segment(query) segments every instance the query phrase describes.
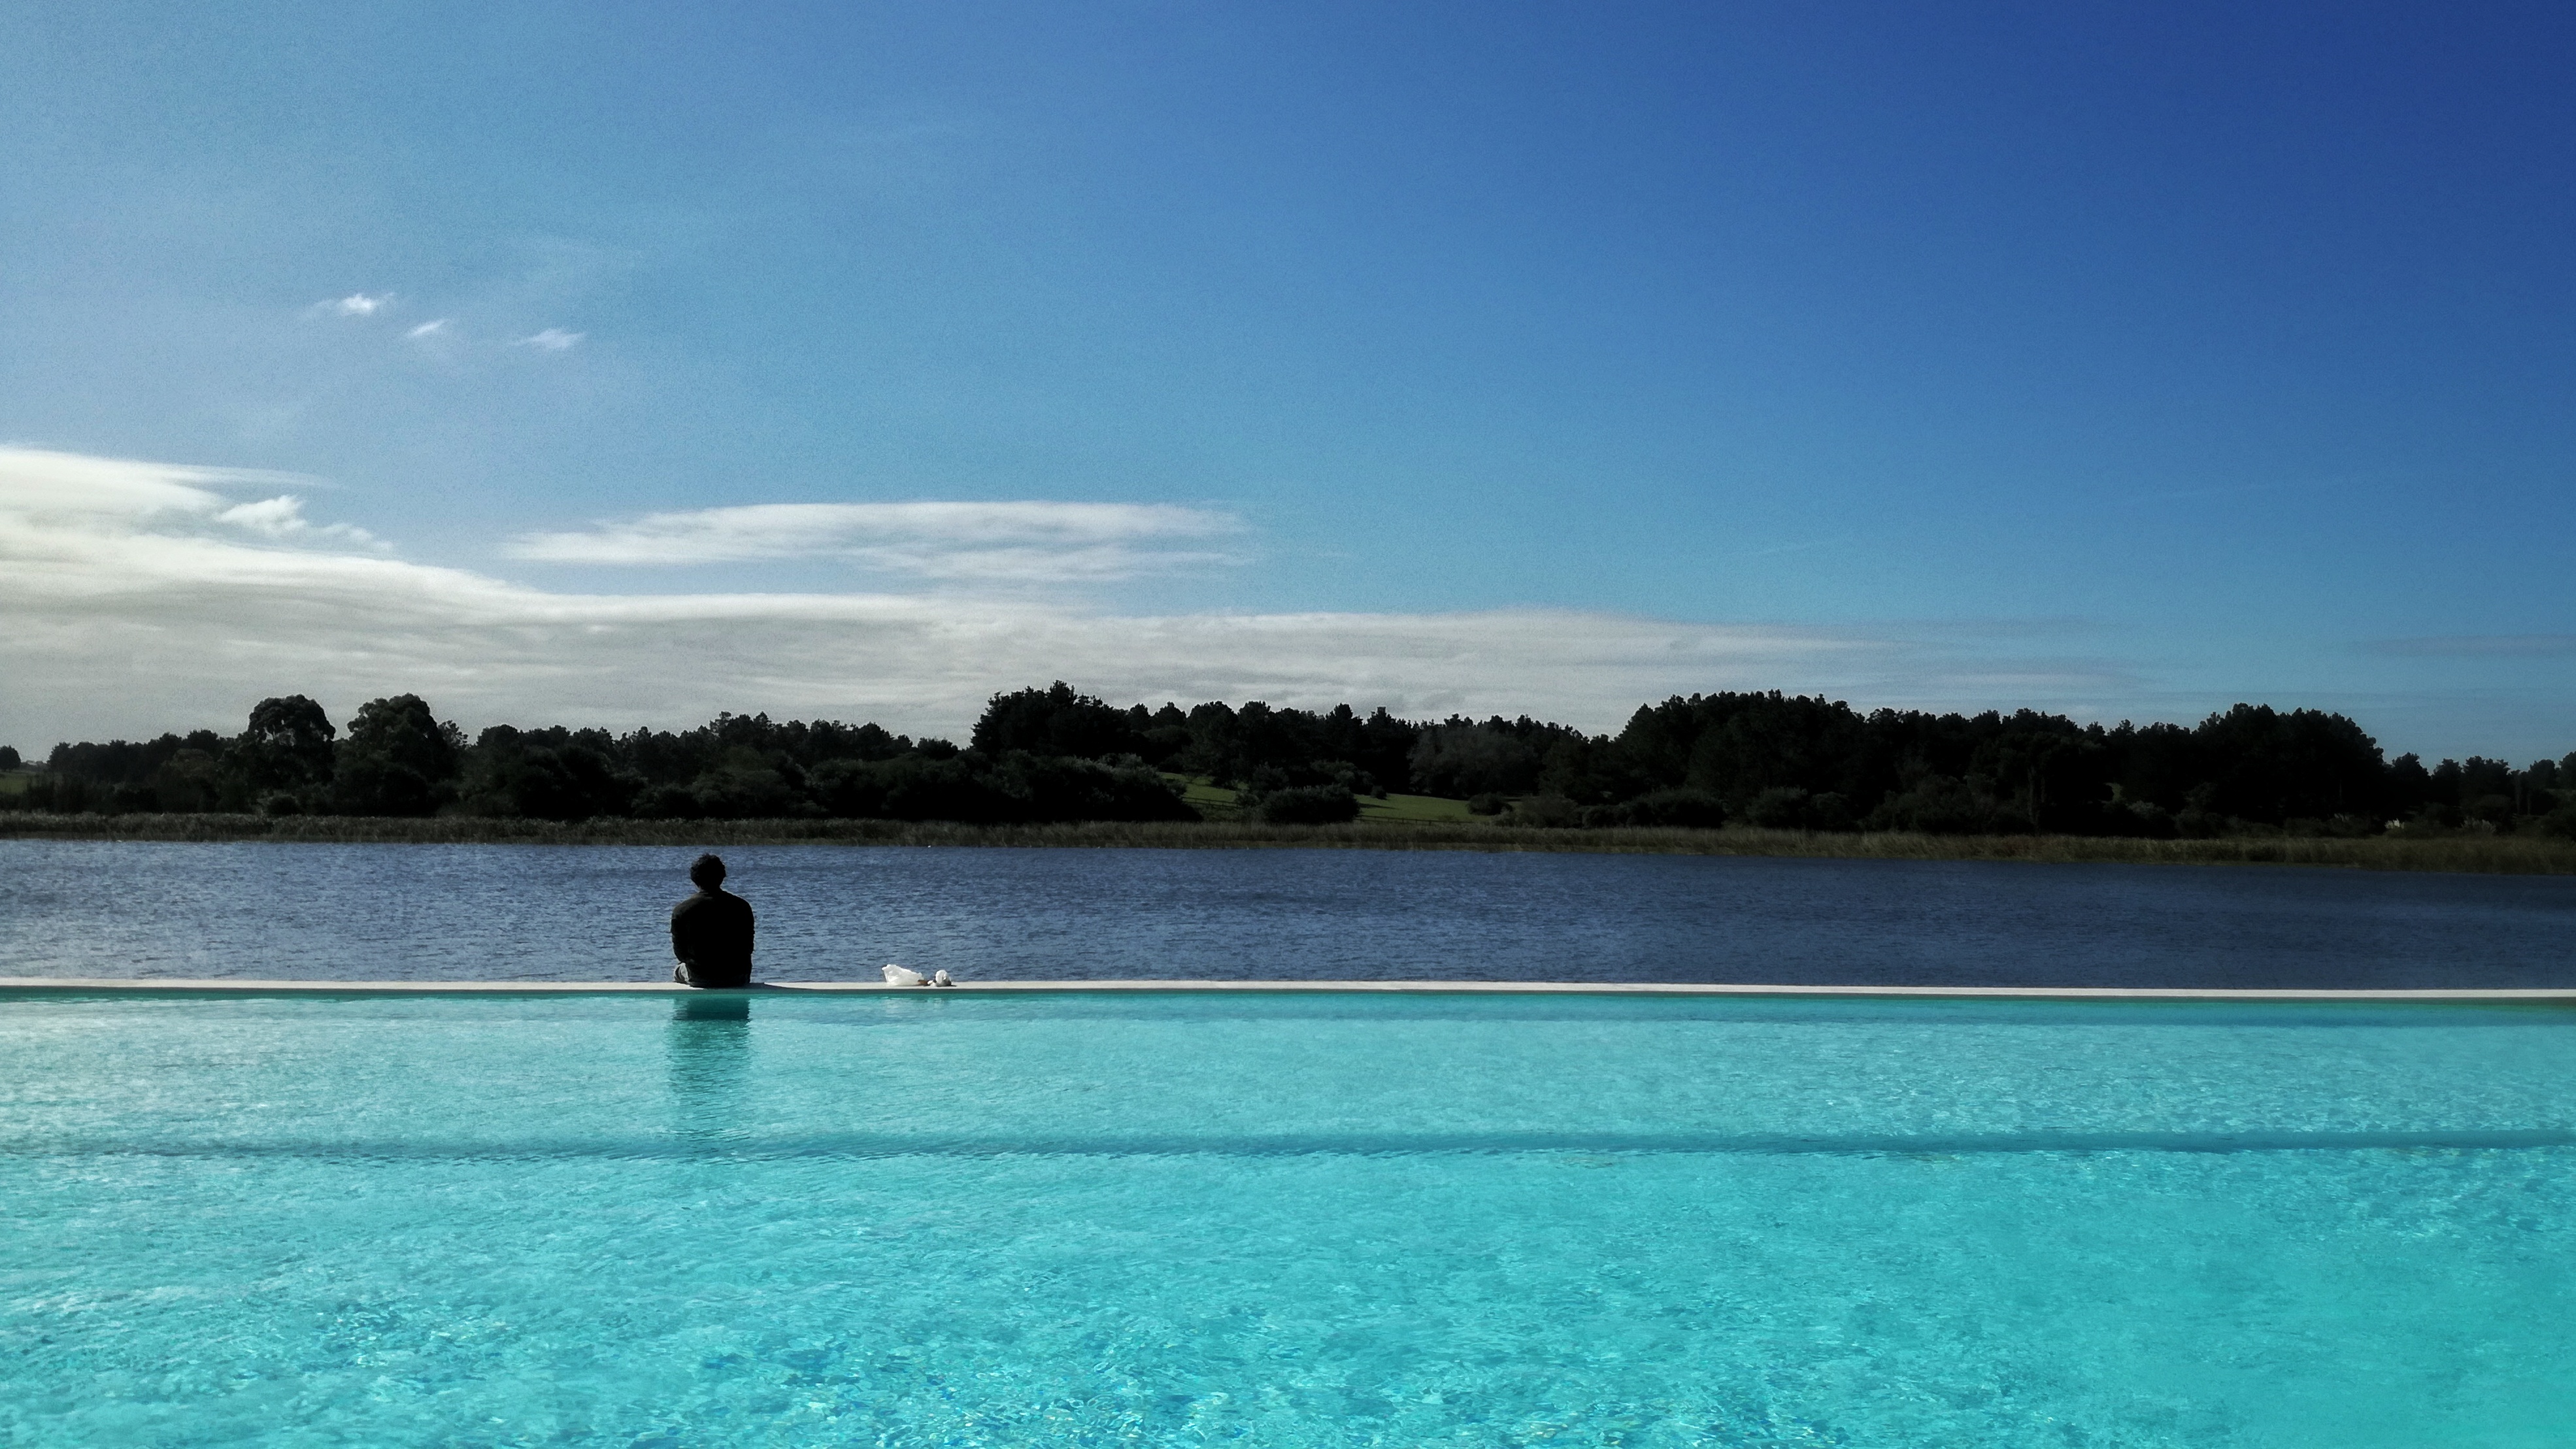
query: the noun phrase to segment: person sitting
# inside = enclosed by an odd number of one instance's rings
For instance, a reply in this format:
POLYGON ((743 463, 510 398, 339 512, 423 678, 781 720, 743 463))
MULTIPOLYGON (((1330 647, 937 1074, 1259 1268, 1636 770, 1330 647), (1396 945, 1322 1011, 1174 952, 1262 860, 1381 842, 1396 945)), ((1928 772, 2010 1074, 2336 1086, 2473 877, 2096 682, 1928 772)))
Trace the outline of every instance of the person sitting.
POLYGON ((746 900, 721 888, 727 872, 723 861, 713 853, 700 855, 690 868, 690 880, 700 889, 673 908, 670 920, 672 946, 677 962, 672 977, 676 983, 701 988, 740 988, 750 986, 755 924, 754 912, 746 900))

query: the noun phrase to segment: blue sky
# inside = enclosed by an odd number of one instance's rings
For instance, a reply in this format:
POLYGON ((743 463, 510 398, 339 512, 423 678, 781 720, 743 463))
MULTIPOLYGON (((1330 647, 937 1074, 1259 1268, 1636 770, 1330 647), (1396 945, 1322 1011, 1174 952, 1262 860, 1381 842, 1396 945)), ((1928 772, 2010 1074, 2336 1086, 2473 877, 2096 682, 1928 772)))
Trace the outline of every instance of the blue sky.
POLYGON ((11 513, 0 741, 236 724, 262 694, 308 691, 342 714, 370 694, 413 688, 465 722, 681 723, 729 706, 959 732, 985 693, 1061 675, 1105 694, 1539 713, 1610 730, 1644 697, 1714 688, 1820 689, 1863 706, 2045 707, 2089 718, 2191 718, 2242 698, 2347 710, 2396 750, 2554 756, 2575 745, 2575 253, 2576 21, 2543 6, 1100 6, 15 6, 0 17, 0 513, 11 513))

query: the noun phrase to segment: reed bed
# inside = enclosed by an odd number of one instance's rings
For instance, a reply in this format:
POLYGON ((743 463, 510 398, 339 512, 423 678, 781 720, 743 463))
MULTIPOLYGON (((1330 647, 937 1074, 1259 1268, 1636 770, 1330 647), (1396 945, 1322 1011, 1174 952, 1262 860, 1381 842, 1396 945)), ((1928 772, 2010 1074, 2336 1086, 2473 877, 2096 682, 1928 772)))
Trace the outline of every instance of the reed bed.
POLYGON ((1921 860, 2281 865, 2438 872, 2576 875, 2576 842, 2527 836, 2320 838, 2266 836, 2189 840, 2154 840, 2061 836, 1939 836, 1905 833, 1826 833, 1733 827, 1717 830, 1650 828, 1583 830, 1501 826, 1483 822, 1367 822, 1319 827, 1229 821, 991 825, 870 820, 597 820, 575 823, 472 817, 386 818, 186 814, 76 815, 0 812, 0 838, 81 840, 689 846, 824 844, 903 846, 1221 849, 1266 848, 1593 852, 1921 860))

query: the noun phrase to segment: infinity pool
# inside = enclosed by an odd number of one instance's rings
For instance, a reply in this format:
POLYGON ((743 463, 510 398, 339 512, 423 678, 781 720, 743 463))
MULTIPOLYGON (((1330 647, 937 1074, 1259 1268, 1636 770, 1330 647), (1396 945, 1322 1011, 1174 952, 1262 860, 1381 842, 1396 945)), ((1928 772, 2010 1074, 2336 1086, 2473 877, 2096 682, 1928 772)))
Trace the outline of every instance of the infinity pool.
POLYGON ((1158 993, 325 997, 0 994, 0 1443, 36 1445, 1776 1445, 2564 1445, 2576 1407, 2576 1015, 2545 1007, 1158 993))

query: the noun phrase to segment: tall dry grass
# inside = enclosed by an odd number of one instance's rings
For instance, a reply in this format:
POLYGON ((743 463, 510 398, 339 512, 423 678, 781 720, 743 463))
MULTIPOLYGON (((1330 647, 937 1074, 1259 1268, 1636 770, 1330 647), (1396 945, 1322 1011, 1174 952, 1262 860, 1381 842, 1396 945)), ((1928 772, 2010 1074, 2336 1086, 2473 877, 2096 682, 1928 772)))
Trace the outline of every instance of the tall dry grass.
POLYGON ((1837 834, 1748 828, 1555 830, 1465 822, 1369 822, 1324 826, 1288 826, 1236 821, 989 826, 868 820, 594 821, 573 824, 473 817, 383 818, 149 814, 103 816, 0 812, 0 838, 88 840, 708 846, 813 843, 889 846, 1390 849, 1639 853, 1921 860, 2295 865, 2409 871, 2576 875, 2576 842, 2525 836, 2463 836, 2437 839, 2245 837, 2170 841, 2058 836, 1935 836, 1900 833, 1837 834))

